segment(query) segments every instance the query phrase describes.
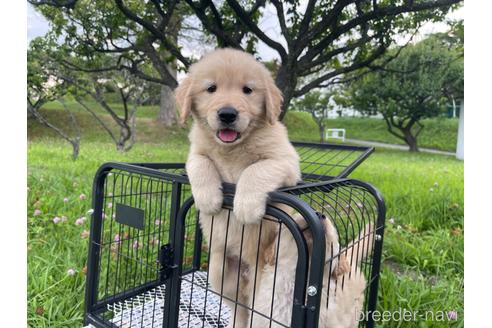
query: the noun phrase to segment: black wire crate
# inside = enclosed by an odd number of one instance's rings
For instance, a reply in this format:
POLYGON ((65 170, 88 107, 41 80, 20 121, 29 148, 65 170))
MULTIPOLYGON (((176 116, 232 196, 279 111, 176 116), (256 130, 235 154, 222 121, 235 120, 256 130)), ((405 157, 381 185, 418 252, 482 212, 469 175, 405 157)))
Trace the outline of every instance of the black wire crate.
POLYGON ((223 184, 224 200, 222 211, 213 216, 202 215, 194 206, 183 163, 168 164, 146 163, 133 164, 107 163, 99 169, 94 182, 93 199, 94 211, 91 224, 85 308, 85 324, 97 327, 336 327, 374 326, 367 313, 375 310, 376 305, 384 226, 385 207, 381 195, 369 184, 346 177, 372 152, 372 148, 301 143, 294 143, 301 157, 303 183, 271 193, 265 217, 257 224, 243 225, 236 223, 233 213, 234 185, 223 184))

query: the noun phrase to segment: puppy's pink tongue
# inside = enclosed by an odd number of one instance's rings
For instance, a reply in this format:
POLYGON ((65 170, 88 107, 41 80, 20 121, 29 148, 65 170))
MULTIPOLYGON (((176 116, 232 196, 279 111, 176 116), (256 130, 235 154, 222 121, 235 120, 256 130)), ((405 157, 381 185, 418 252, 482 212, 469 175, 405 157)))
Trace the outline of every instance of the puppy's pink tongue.
POLYGON ((232 142, 236 140, 238 136, 238 132, 235 131, 230 129, 222 129, 224 130, 220 130, 218 135, 221 140, 225 142, 232 142))

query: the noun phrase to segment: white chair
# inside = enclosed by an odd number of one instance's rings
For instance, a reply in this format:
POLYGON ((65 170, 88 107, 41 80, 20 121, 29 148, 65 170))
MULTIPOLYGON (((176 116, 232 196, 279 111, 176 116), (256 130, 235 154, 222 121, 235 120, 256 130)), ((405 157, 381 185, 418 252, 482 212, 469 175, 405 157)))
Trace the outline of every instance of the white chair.
POLYGON ((328 139, 335 139, 340 140, 343 142, 345 142, 345 138, 346 130, 344 129, 327 129, 326 132, 325 138, 328 139))

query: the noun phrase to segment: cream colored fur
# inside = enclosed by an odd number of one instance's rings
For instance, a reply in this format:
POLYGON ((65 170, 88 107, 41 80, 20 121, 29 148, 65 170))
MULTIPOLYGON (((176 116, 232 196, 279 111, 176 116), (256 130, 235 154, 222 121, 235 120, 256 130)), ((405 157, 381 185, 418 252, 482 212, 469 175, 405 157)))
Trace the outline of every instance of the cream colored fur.
MULTIPOLYGON (((340 250, 337 231, 328 219, 325 221, 326 243, 326 257, 333 260, 325 265, 324 278, 320 311, 319 328, 345 328, 358 327, 358 316, 363 307, 364 293, 367 281, 357 265, 365 257, 362 253, 352 255, 352 250, 357 249, 357 245, 351 243, 346 249, 340 250)), ((264 269, 258 289, 258 296, 255 300, 254 309, 267 317, 254 313, 252 327, 259 328, 270 327, 270 318, 288 327, 291 323, 295 274, 297 259, 297 247, 292 235, 284 225, 280 237, 279 248, 273 242, 274 258, 279 260, 267 264, 264 269), (275 283, 275 291, 272 301, 272 292, 275 283)), ((372 244, 372 237, 367 237, 364 243, 366 248, 370 248, 372 244)), ((302 228, 303 219, 298 216, 293 217, 302 228)), ((276 328, 285 327, 272 321, 271 327, 276 328)), ((364 230, 364 234, 360 234, 360 239, 369 232, 369 224, 364 230)), ((305 234, 306 239, 310 245, 310 236, 305 234)))
MULTIPOLYGON (((295 185, 300 179, 299 157, 288 139, 286 128, 278 121, 282 99, 281 93, 275 84, 268 70, 247 53, 230 49, 220 49, 209 54, 191 67, 188 75, 175 91, 183 122, 190 113, 194 121, 189 137, 191 145, 186 167, 196 205, 200 212, 200 222, 205 239, 210 247, 209 277, 213 290, 250 307, 255 273, 260 277, 265 263, 263 251, 267 248, 275 234, 275 224, 263 222, 260 235, 260 222, 265 213, 268 193, 281 187, 295 185), (234 107, 239 113, 234 128, 242 137, 233 143, 224 143, 216 136, 221 125, 217 112, 224 107, 234 107), (223 198, 222 187, 223 182, 236 184, 233 213, 222 209, 223 198), (252 89, 251 94, 245 94, 242 89, 246 86, 252 89), (207 90, 213 85, 217 87, 215 93, 207 90), (259 249, 258 264, 256 268, 258 245, 259 249), (242 235, 242 253, 239 261, 242 235)), ((249 312, 244 308, 226 300, 236 314, 235 327, 245 327, 249 321, 249 312)))

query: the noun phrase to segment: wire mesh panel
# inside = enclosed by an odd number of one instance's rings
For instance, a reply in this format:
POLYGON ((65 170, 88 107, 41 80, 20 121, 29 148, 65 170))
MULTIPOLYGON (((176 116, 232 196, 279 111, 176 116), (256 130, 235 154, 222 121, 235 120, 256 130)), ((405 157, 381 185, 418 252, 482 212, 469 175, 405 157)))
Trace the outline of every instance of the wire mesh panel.
MULTIPOLYGON (((90 249, 86 298, 86 312, 103 322, 110 322, 119 326, 143 325, 142 316, 138 316, 139 307, 135 306, 128 316, 121 316, 121 304, 140 304, 143 309, 150 303, 158 303, 159 289, 154 289, 165 282, 167 272, 163 266, 166 256, 169 252, 173 233, 173 218, 177 212, 177 207, 183 200, 191 195, 189 185, 176 182, 177 175, 159 174, 150 169, 124 164, 106 164, 99 171, 96 178, 93 198, 94 210, 91 227, 90 249)), ((159 306, 153 306, 156 310, 159 306)))
POLYGON ((213 216, 203 215, 195 208, 183 164, 140 163, 134 164, 109 163, 100 168, 94 183, 94 210, 91 229, 85 314, 85 323, 100 327, 336 327, 374 326, 372 322, 356 321, 357 313, 375 310, 384 222, 384 203, 378 192, 371 186, 356 180, 336 178, 347 175, 369 155, 372 149, 355 147, 314 145, 296 143, 303 169, 303 183, 270 194, 267 214, 259 224, 242 225, 235 220, 233 209, 234 185, 224 185, 224 206, 221 212, 213 216))
MULTIPOLYGON (((209 313, 209 307, 214 308, 215 299, 219 298, 219 319, 228 327, 261 327, 257 323, 253 323, 252 318, 253 314, 266 320, 270 320, 269 313, 259 313, 257 304, 259 300, 258 294, 263 287, 261 283, 264 265, 274 241, 286 221, 294 232, 297 227, 287 214, 274 208, 268 208, 266 217, 257 225, 247 225, 237 224, 234 219, 231 208, 227 207, 219 214, 212 216, 202 216, 191 206, 187 212, 186 204, 181 218, 184 222, 184 242, 182 246, 184 258, 178 261, 182 266, 179 275, 178 283, 183 287, 183 281, 191 285, 192 292, 195 288, 204 292, 198 295, 203 306, 201 309, 194 309, 202 313, 209 313), (198 274, 207 278, 207 284, 201 284, 194 282, 193 277, 198 274), (204 233, 203 243, 197 243, 195 239, 187 237, 192 234, 202 240, 201 230, 204 233), (231 314, 224 317, 223 311, 231 314), (201 229, 196 228, 199 220, 201 229), (186 254, 191 254, 187 259, 186 254)), ((304 293, 308 270, 307 249, 304 244, 299 229, 294 246, 307 256, 295 260, 297 264, 293 271, 299 271, 297 299, 304 299, 304 293)), ((192 307, 197 296, 193 296, 189 301, 188 309, 192 307)), ((179 304, 180 318, 182 317, 183 308, 182 299, 179 304)), ((189 315, 188 320, 189 327, 195 327, 191 321, 193 317, 189 315)), ((233 201, 229 198, 224 201, 230 206, 233 201)), ((293 289, 290 297, 293 301, 295 294, 293 289)), ((299 304, 297 310, 303 312, 299 304)), ((179 327, 183 322, 178 321, 179 327)), ((300 314, 299 319, 303 320, 300 314)))
MULTIPOLYGON (((361 181, 349 179, 337 179, 327 182, 313 183, 286 189, 283 191, 297 196, 304 201, 319 214, 322 220, 326 222, 325 226, 327 254, 323 284, 320 322, 325 322, 326 327, 338 326, 343 327, 353 327, 353 319, 375 310, 376 303, 384 228, 385 208, 381 195, 371 186, 361 181), (341 304, 348 311, 345 316, 340 316, 340 308, 341 304), (345 305, 346 300, 351 302, 350 306, 345 305), (349 321, 337 321, 342 317, 349 321)), ((373 327, 373 322, 362 322, 358 325, 373 327)))
POLYGON ((325 181, 334 178, 341 178, 346 177, 370 155, 374 151, 373 147, 354 146, 338 144, 322 144, 299 142, 292 142, 300 157, 301 170, 303 174, 303 181, 312 181, 321 180, 325 181))

